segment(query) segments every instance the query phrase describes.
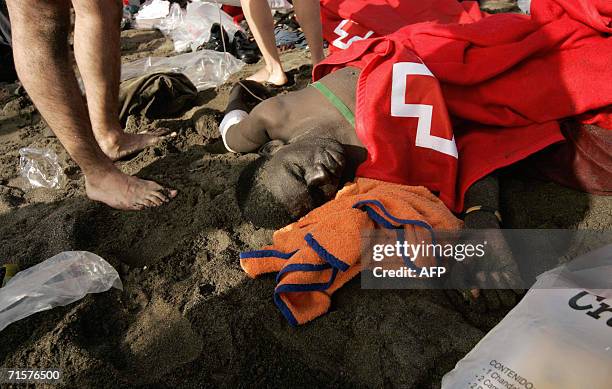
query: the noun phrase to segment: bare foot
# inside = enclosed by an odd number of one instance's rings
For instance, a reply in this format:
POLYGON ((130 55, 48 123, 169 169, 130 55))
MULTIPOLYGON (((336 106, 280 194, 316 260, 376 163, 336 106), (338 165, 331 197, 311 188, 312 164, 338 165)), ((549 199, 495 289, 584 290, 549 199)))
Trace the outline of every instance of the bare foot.
POLYGON ((246 79, 262 83, 267 82, 277 86, 285 85, 288 81, 286 74, 281 70, 271 72, 264 67, 246 79))
POLYGON ((101 149, 111 160, 116 161, 134 154, 144 149, 144 148, 158 144, 163 140, 177 136, 176 132, 169 133, 167 130, 158 130, 160 131, 144 132, 136 134, 131 134, 121 131, 117 132, 117 135, 106 139, 101 139, 98 141, 101 149))
POLYGON ((165 188, 155 182, 145 180, 132 176, 126 175, 117 169, 98 176, 92 176, 86 177, 86 192, 88 197, 93 200, 102 202, 113 208, 124 210, 140 210, 151 207, 156 207, 168 202, 177 195, 177 191, 165 188))

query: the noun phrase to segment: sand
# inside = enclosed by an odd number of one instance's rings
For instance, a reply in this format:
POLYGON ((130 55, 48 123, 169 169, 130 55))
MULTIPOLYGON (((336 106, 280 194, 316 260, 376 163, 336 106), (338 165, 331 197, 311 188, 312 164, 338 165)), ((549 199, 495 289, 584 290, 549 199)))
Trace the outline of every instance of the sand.
MULTIPOLYGON (((234 197, 235 183, 240 171, 254 156, 224 154, 217 128, 231 83, 199 94, 196 106, 178 117, 152 121, 134 116, 128 120, 128 132, 161 127, 180 132, 177 139, 146 150, 119 165, 124 172, 155 180, 179 190, 178 198, 162 208, 137 212, 119 212, 85 198, 83 176, 34 109, 27 96, 13 85, 3 85, 0 90, 0 263, 17 263, 23 269, 65 250, 89 250, 102 256, 119 271, 125 288, 88 296, 76 303, 31 316, 0 332, 0 367, 63 368, 65 387, 205 387, 290 386, 437 388, 443 374, 450 370, 511 307, 489 307, 459 303, 444 291, 365 291, 356 279, 334 295, 332 312, 307 325, 291 329, 272 303, 273 276, 251 281, 239 268, 238 252, 268 244, 272 231, 257 228, 242 220, 234 197), (49 147, 57 152, 69 180, 61 190, 29 189, 18 173, 19 147, 49 147)), ((502 178, 502 210, 509 228, 572 228, 609 229, 612 225, 612 198, 597 197, 511 174, 502 178)), ((167 55, 172 51, 172 43, 155 31, 129 31, 123 33, 123 61, 150 55, 167 55)), ((287 91, 305 86, 310 70, 306 53, 298 50, 282 54, 294 83, 287 91)), ((233 79, 254 71, 248 67, 233 79)))

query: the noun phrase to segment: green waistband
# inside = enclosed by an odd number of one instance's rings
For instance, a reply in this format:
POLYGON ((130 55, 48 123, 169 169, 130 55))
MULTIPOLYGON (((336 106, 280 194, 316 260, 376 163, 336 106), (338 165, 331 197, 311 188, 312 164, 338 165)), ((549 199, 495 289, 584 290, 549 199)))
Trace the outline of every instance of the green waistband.
POLYGON ((350 124, 355 128, 355 117, 352 111, 346 106, 342 100, 335 95, 329 88, 320 82, 316 82, 309 85, 313 86, 315 89, 319 90, 328 101, 337 108, 337 109, 350 124))

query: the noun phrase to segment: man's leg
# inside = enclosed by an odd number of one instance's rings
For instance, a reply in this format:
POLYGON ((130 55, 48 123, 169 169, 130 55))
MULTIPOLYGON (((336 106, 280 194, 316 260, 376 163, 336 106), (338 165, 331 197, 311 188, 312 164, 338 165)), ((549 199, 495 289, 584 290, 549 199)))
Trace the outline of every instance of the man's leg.
POLYGON ((303 30, 307 40, 311 55, 312 64, 315 65, 322 61, 326 57, 324 56, 322 30, 320 10, 320 4, 318 0, 296 0, 294 3, 295 10, 299 23, 303 30))
POLYGON ((90 124, 85 102, 81 94, 69 59, 68 34, 70 26, 70 0, 40 0, 36 1, 8 0, 8 4, 12 27, 15 62, 20 79, 35 105, 71 156, 82 169, 85 176, 87 193, 89 197, 120 209, 141 209, 145 207, 159 205, 176 195, 176 191, 169 191, 167 196, 159 184, 122 174, 100 148, 94 137, 90 124))
POLYGON ((241 5, 247 21, 264 59, 266 66, 247 79, 259 82, 269 82, 276 85, 283 85, 287 82, 287 78, 284 72, 276 46, 274 31, 274 25, 270 7, 267 0, 241 0, 241 5))
POLYGON ((89 114, 94 135, 103 151, 114 161, 139 151, 146 147, 159 143, 164 138, 159 134, 128 134, 123 131, 119 121, 119 91, 121 62, 120 57, 120 25, 123 7, 121 0, 72 0, 75 11, 75 22, 74 45, 76 59, 86 92, 89 114))

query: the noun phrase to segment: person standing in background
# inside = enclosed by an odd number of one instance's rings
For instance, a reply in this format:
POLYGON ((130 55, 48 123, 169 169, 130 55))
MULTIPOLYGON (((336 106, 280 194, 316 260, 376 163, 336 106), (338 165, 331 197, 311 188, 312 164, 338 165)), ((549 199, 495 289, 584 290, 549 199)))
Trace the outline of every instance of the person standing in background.
MULTIPOLYGON (((241 0, 242 9, 251 30, 265 61, 266 66, 247 79, 263 83, 266 82, 278 86, 287 84, 287 78, 282 66, 276 46, 272 12, 267 0, 241 0)), ((311 55, 312 64, 315 65, 324 59, 322 31, 320 12, 320 5, 318 0, 294 0, 294 9, 307 41, 311 55)))

